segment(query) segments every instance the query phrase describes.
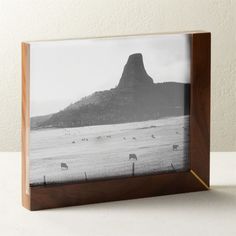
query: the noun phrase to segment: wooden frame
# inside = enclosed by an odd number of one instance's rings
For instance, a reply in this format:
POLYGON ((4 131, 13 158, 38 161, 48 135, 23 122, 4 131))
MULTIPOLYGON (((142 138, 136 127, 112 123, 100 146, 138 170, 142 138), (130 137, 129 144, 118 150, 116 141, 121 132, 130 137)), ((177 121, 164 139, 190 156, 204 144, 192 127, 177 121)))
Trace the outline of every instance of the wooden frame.
POLYGON ((81 183, 72 183, 61 185, 29 187, 27 172, 28 150, 28 139, 30 123, 29 118, 29 68, 30 45, 26 43, 22 43, 22 198, 23 206, 31 210, 37 210, 51 208, 85 204, 145 197, 207 190, 209 189, 209 164, 210 142, 210 57, 211 35, 207 32, 195 32, 197 33, 186 32, 192 36, 191 65, 191 89, 190 112, 190 169, 186 172, 139 176, 120 178, 109 180, 103 180, 81 183))

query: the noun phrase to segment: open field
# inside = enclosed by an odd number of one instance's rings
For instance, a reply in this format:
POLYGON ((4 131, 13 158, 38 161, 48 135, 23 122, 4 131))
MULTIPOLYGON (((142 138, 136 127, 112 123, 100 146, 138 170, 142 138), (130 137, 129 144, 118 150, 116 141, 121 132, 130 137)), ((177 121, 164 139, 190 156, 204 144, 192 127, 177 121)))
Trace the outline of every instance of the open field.
POLYGON ((44 184, 45 179, 46 184, 90 180, 104 178, 111 178, 117 176, 131 176, 133 173, 133 162, 134 164, 134 175, 139 175, 166 172, 167 171, 183 171, 188 169, 189 127, 189 116, 181 116, 156 120, 110 125, 93 126, 62 129, 35 130, 30 132, 30 184, 35 185, 44 184), (129 154, 135 154, 137 158, 129 160, 129 154), (61 163, 65 163, 68 168, 61 168, 61 163), (178 145, 174 151, 173 145, 178 145))

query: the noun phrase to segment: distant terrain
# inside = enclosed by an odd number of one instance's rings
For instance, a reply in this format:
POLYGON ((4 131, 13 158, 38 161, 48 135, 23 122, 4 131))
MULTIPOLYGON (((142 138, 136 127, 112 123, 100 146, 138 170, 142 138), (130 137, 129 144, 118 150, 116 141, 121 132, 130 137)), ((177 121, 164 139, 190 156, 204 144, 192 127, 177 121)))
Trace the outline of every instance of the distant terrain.
POLYGON ((147 73, 144 67, 142 54, 137 53, 130 55, 124 69, 117 87, 103 91, 98 91, 70 105, 64 109, 56 113, 45 116, 31 117, 31 129, 58 128, 64 128, 90 126, 99 125, 124 123, 151 120, 155 120, 164 117, 181 116, 189 114, 189 106, 190 84, 177 83, 173 82, 159 83, 154 83, 152 78, 147 73))

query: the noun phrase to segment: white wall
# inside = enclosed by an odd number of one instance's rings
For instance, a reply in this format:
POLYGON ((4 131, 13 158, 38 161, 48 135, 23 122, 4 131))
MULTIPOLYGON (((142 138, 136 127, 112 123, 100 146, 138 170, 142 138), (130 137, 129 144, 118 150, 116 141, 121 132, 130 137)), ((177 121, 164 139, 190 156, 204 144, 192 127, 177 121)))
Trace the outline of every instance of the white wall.
POLYGON ((20 149, 21 104, 21 53, 20 42, 26 40, 51 39, 85 37, 130 34, 191 30, 207 30, 212 32, 212 112, 211 135, 211 151, 236 151, 236 47, 236 1, 232 0, 0 0, 0 151, 16 151, 20 149))

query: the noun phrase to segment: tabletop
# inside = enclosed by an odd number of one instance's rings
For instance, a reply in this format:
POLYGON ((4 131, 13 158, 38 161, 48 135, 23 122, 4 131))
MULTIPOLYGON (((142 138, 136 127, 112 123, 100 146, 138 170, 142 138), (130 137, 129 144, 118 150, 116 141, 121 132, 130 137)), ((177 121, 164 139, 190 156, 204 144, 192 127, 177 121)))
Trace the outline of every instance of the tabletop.
POLYGON ((21 205, 21 161, 19 152, 12 152, 6 153, 2 152, 0 155, 1 164, 0 179, 0 210, 1 214, 0 227, 0 235, 9 236, 29 236, 43 236, 51 235, 62 236, 72 236, 76 235, 89 236, 116 236, 171 235, 186 235, 197 236, 202 235, 206 236, 228 235, 226 236, 236 235, 236 152, 230 152, 226 153, 220 152, 211 153, 211 189, 207 191, 164 196, 133 200, 95 204, 39 211, 31 212, 25 209, 21 205))

